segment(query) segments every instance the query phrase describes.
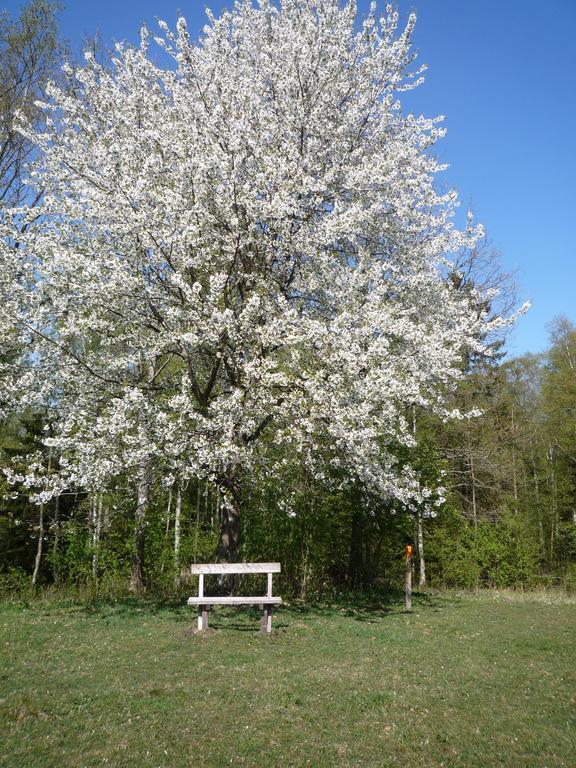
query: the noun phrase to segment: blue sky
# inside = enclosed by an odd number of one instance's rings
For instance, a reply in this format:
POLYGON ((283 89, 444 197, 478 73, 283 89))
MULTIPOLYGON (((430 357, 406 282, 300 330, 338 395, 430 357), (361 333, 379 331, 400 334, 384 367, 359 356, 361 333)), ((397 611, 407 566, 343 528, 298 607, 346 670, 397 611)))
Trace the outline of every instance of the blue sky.
MULTIPOLYGON (((533 307, 519 322, 509 341, 510 355, 541 351, 547 346, 547 323, 561 313, 576 323, 576 30, 576 0, 414 0, 410 3, 399 0, 399 9, 404 16, 413 9, 419 17, 414 39, 420 62, 430 65, 424 85, 404 99, 407 110, 428 115, 446 114, 447 137, 436 149, 440 158, 451 165, 445 174, 445 183, 458 188, 464 207, 470 206, 484 226, 495 248, 500 252, 504 268, 516 274, 520 300, 530 299, 533 307)), ((101 0, 97 3, 84 0, 67 0, 61 19, 62 33, 75 48, 84 34, 91 35, 99 29, 105 40, 135 40, 142 21, 154 27, 157 15, 173 25, 181 9, 193 34, 203 27, 205 3, 194 0, 101 0)), ((215 13, 228 4, 222 0, 209 0, 208 5, 215 13)), ((15 13, 22 3, 11 0, 2 6, 15 13)), ((368 8, 369 0, 357 0, 361 12, 368 8)))

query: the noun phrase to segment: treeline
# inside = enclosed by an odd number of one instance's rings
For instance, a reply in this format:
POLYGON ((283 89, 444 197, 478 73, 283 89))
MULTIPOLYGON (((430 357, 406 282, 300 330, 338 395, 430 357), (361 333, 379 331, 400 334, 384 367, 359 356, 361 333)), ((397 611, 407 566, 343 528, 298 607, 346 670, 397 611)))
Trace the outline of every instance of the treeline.
POLYGON ((551 328, 551 346, 545 354, 524 356, 473 372, 466 379, 459 394, 463 405, 477 404, 483 411, 481 418, 449 423, 439 431, 431 430, 430 443, 447 468, 448 501, 436 519, 427 523, 432 581, 462 586, 557 585, 575 586, 576 529, 576 332, 569 320, 558 318, 551 328))
MULTIPOLYGON (((369 589, 378 584, 400 584, 404 544, 413 543, 421 582, 437 587, 514 587, 557 586, 576 588, 576 330, 566 319, 557 320, 552 331, 549 351, 477 368, 464 377, 453 404, 463 412, 480 406, 483 415, 442 424, 422 413, 414 417, 419 445, 412 460, 431 482, 444 486, 445 501, 434 510, 410 511, 383 503, 354 485, 338 490, 338 477, 320 481, 294 460, 288 462, 281 481, 263 477, 245 479, 241 557, 247 560, 271 559, 283 562, 283 591, 303 597, 335 590, 369 589)), ((4 478, 0 511, 0 559, 9 583, 33 579, 36 584, 93 582, 123 588, 128 584, 134 520, 135 480, 127 475, 117 488, 95 494, 65 493, 43 505, 29 504, 26 488, 10 486, 4 478)), ((182 568, 192 562, 213 560, 220 531, 220 494, 215 485, 205 481, 180 483, 156 474, 147 522, 144 561, 146 583, 151 590, 172 591, 179 586, 182 568)), ((47 428, 40 414, 14 415, 2 423, 1 442, 2 465, 14 467, 13 458, 40 450, 51 460, 40 441, 47 428)))

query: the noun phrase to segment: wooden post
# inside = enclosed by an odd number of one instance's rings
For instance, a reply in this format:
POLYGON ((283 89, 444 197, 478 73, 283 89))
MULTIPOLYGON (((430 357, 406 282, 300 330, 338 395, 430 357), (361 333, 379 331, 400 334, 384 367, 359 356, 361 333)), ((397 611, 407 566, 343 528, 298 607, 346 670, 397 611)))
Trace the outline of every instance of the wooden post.
POLYGON ((200 573, 202 574, 199 574, 199 589, 198 596, 202 598, 203 596, 204 598, 204 574, 200 573))
MULTIPOLYGON (((263 607, 263 611, 261 627, 262 634, 271 634, 272 614, 272 606, 264 604, 263 607)), ((272 582, 273 576, 270 571, 267 575, 267 597, 272 597, 272 582)))
POLYGON ((198 631, 204 631, 208 629, 208 617, 209 605, 198 605, 198 631))
POLYGON ((412 605, 412 545, 406 545, 405 550, 406 565, 405 568, 405 611, 411 611, 412 605))
MULTIPOLYGON (((207 605, 198 605, 198 631, 204 631, 208 626, 208 622, 207 605)), ((199 574, 199 597, 204 597, 204 574, 199 574)))
POLYGON ((271 634, 272 624, 272 606, 268 604, 264 604, 261 625, 261 632, 265 634, 271 634))
POLYGON ((272 573, 268 573, 267 576, 267 597, 272 597, 272 585, 273 587, 272 581, 272 577, 273 579, 272 573))

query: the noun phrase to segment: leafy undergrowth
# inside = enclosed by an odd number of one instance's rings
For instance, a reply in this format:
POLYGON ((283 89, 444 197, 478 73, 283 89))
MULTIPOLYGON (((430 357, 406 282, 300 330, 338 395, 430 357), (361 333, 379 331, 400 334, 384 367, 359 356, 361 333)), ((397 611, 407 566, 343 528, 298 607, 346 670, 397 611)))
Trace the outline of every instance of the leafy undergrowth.
POLYGON ((521 598, 422 594, 415 597, 413 613, 403 614, 399 600, 364 599, 329 605, 285 605, 275 615, 273 636, 259 635, 257 609, 220 610, 212 613, 210 633, 194 635, 195 618, 185 606, 127 600, 114 603, 4 605, 0 610, 1 683, 0 688, 0 764, 3 768, 128 767, 243 766, 460 766, 464 768, 573 766, 576 752, 576 606, 574 602, 521 598))

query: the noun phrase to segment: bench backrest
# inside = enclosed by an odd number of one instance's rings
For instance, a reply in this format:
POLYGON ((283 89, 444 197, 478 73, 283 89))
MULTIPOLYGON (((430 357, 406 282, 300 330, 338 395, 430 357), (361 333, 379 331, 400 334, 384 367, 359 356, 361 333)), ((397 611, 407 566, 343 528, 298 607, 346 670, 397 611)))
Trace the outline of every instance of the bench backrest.
POLYGON ((209 564, 192 564, 190 567, 190 573, 194 575, 205 574, 239 574, 262 573, 278 573, 282 570, 280 563, 211 563, 209 564))
POLYGON ((204 597, 204 575, 213 574, 242 574, 267 573, 267 596, 272 598, 272 574, 281 572, 280 563, 212 563, 210 564, 191 564, 190 569, 191 575, 199 575, 199 597, 204 597))

